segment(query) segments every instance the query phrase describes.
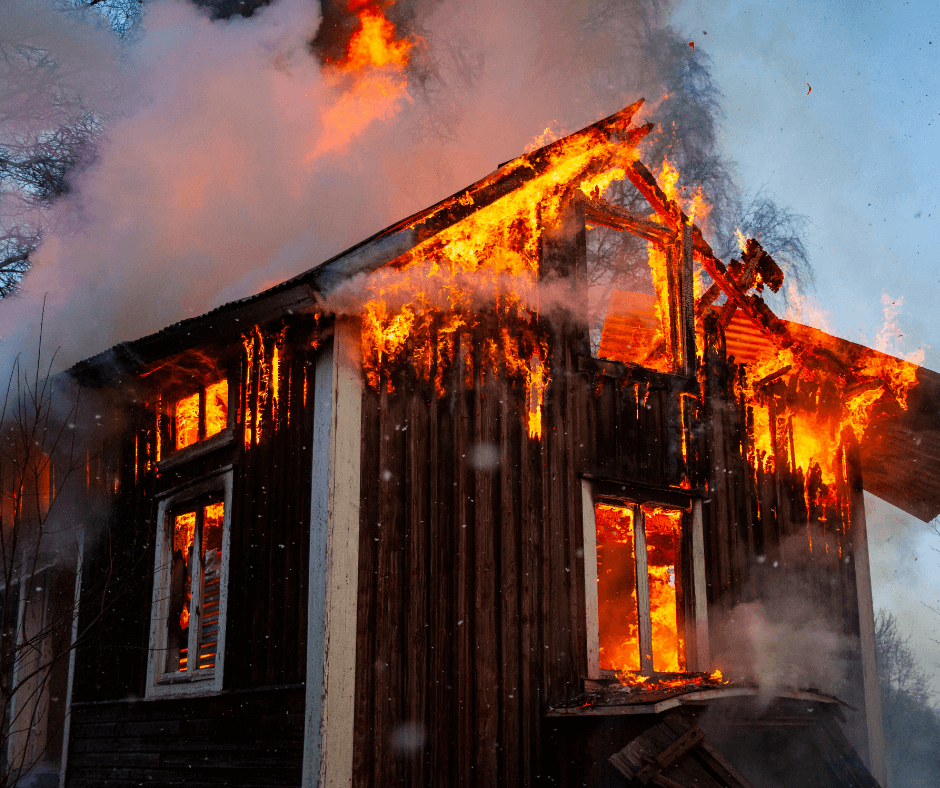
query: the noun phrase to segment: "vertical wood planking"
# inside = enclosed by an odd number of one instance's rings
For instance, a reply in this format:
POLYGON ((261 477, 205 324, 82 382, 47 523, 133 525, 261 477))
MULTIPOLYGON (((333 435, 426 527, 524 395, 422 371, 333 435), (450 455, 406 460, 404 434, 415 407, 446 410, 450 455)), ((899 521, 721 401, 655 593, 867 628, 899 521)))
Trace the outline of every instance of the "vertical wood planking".
POLYGON ((509 385, 501 382, 499 409, 499 440, 500 514, 498 518, 499 568, 498 587, 500 634, 500 701, 501 707, 499 740, 501 749, 500 768, 500 785, 518 785, 521 779, 520 768, 524 755, 520 751, 521 742, 520 733, 521 719, 520 694, 521 690, 520 669, 522 658, 520 628, 520 541, 521 505, 519 476, 521 468, 520 445, 525 438, 521 435, 520 405, 509 385))
POLYGON ((358 595, 356 681, 354 770, 354 785, 358 788, 365 788, 372 785, 375 749, 373 745, 372 724, 376 696, 374 663, 376 619, 375 614, 377 562, 377 532, 380 467, 379 469, 379 438, 380 408, 378 394, 369 387, 363 393, 362 421, 363 447, 361 458, 361 491, 358 595))
POLYGON ((429 419, 431 478, 431 501, 429 542, 430 564, 429 590, 432 595, 430 606, 430 701, 428 735, 431 773, 443 784, 456 784, 458 779, 455 769, 455 722, 457 717, 456 692, 453 677, 453 652, 455 617, 453 578, 455 555, 453 423, 449 406, 433 395, 429 419))
POLYGON ((522 658, 520 682, 520 701, 523 717, 521 736, 522 766, 522 785, 531 786, 536 778, 540 751, 540 706, 544 699, 544 686, 542 676, 542 663, 544 659, 543 634, 540 603, 542 599, 541 578, 544 571, 541 506, 542 496, 541 443, 530 439, 522 430, 524 436, 520 442, 521 460, 522 507, 521 516, 521 613, 520 617, 522 658))
POLYGON ((390 395, 386 388, 380 395, 381 406, 379 464, 379 506, 377 527, 376 622, 374 666, 376 673, 376 699, 372 733, 375 752, 375 785, 397 785, 402 783, 403 764, 393 745, 394 730, 402 723, 404 680, 404 602, 403 585, 406 579, 403 551, 404 533, 407 515, 404 498, 406 433, 401 429, 405 422, 407 399, 400 394, 390 395))
POLYGON ((475 783, 480 786, 496 786, 498 782, 499 708, 499 691, 497 609, 497 574, 496 523, 499 515, 498 478, 496 467, 490 467, 488 452, 498 450, 498 389, 488 374, 486 384, 481 383, 478 375, 474 396, 474 441, 467 447, 474 466, 474 546, 473 551, 474 599, 473 662, 471 672, 475 682, 474 701, 475 783))
MULTIPOLYGON (((427 731, 428 663, 427 646, 429 625, 428 612, 428 576, 429 470, 429 455, 428 408, 423 395, 419 390, 408 397, 407 430, 408 456, 407 478, 408 518, 406 533, 405 577, 410 579, 404 586, 407 594, 405 648, 402 666, 405 672, 404 724, 420 738, 421 733, 427 731)), ((424 747, 417 747, 414 752, 402 753, 406 767, 406 784, 417 785, 427 784, 426 757, 424 747)))
MULTIPOLYGON (((474 436, 470 399, 474 393, 465 391, 463 364, 456 366, 453 388, 454 418, 454 500, 456 542, 454 579, 457 587, 453 593, 456 601, 455 642, 456 649, 454 671, 457 700, 456 719, 456 758, 458 779, 465 779, 471 774, 476 750, 473 695, 473 650, 474 594, 472 573, 474 565, 474 478, 467 455, 474 436)), ((480 366, 474 362, 474 371, 480 366)))

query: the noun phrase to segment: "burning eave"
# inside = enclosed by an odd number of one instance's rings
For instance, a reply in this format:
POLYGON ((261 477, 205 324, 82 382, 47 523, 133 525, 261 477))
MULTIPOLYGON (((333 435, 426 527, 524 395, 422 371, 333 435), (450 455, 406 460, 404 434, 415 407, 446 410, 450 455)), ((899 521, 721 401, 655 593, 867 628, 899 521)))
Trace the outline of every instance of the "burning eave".
POLYGON ((73 366, 68 372, 84 385, 95 387, 118 384, 123 375, 135 372, 168 356, 199 345, 209 333, 239 333, 255 325, 295 312, 314 308, 341 284, 361 274, 368 274, 403 257, 411 250, 480 210, 517 190, 526 183, 549 169, 556 153, 576 141, 613 144, 629 152, 653 128, 651 123, 636 128, 630 123, 642 104, 641 99, 628 107, 586 128, 506 163, 485 178, 430 207, 390 226, 333 257, 261 293, 223 305, 203 315, 181 321, 140 339, 121 343, 73 366))

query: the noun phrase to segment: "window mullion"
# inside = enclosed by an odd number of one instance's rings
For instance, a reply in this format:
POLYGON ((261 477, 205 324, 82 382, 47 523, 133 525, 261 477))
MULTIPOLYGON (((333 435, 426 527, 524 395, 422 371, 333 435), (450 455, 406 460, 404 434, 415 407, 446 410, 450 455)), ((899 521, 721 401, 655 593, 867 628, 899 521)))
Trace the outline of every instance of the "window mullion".
POLYGON ((201 562, 204 511, 201 505, 196 511, 196 521, 193 542, 193 564, 191 576, 190 615, 190 625, 188 629, 187 676, 193 676, 198 669, 198 649, 201 614, 202 560, 201 562))
POLYGON ((633 510, 636 570, 639 642, 640 652, 640 669, 643 674, 650 674, 653 669, 653 659, 651 613, 647 551, 644 514, 641 506, 634 506, 633 510))
POLYGON ((207 396, 205 387, 201 387, 199 390, 199 410, 197 431, 198 437, 198 441, 203 441, 206 437, 207 432, 206 423, 207 396))

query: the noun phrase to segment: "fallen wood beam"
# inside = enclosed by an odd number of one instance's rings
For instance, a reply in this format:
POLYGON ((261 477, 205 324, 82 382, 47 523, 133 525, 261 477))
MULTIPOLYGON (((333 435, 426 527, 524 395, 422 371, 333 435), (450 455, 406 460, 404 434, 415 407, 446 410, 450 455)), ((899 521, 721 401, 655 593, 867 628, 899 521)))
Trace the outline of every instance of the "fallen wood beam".
POLYGON ((585 213, 586 220, 592 223, 617 230, 626 230, 646 240, 665 245, 676 241, 676 233, 663 225, 649 220, 601 198, 581 198, 585 213))
POLYGON ((704 733, 694 726, 690 728, 662 752, 653 758, 653 762, 649 763, 638 772, 634 777, 645 784, 651 781, 656 773, 668 767, 689 750, 699 745, 704 739, 704 733))

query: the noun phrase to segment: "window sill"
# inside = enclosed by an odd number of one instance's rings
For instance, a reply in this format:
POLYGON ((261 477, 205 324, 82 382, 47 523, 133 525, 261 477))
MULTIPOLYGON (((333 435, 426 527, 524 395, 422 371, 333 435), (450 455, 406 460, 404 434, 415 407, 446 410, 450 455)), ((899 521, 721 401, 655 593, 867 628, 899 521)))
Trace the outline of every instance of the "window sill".
POLYGON ((148 698, 163 698, 179 696, 208 695, 218 694, 221 690, 221 682, 214 672, 197 678, 191 677, 184 677, 163 679, 153 685, 148 694, 148 698))
POLYGON ((233 443, 235 439, 235 429, 231 427, 209 438, 177 451, 158 462, 156 467, 159 473, 183 464, 195 458, 233 443))

